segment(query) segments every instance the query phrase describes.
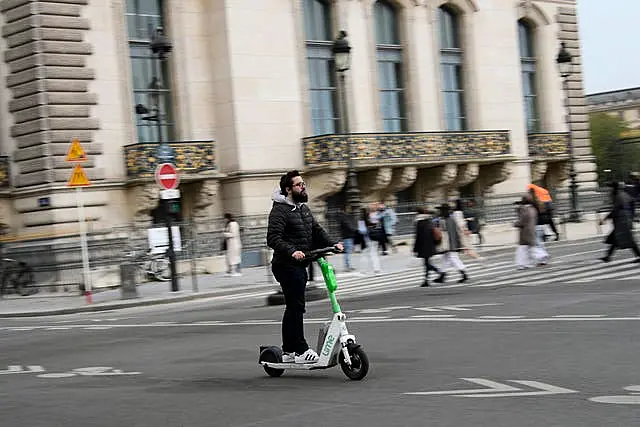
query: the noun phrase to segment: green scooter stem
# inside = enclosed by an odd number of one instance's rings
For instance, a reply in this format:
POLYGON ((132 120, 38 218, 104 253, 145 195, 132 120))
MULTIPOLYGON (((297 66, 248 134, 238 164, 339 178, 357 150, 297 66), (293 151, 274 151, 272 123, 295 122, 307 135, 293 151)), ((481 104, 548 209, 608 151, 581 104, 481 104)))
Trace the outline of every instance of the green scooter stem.
POLYGON ((318 264, 319 263, 323 276, 328 293, 329 298, 332 306, 333 313, 340 313, 341 309, 339 304, 334 293, 338 286, 333 267, 325 260, 326 259, 322 257, 317 260, 318 264))

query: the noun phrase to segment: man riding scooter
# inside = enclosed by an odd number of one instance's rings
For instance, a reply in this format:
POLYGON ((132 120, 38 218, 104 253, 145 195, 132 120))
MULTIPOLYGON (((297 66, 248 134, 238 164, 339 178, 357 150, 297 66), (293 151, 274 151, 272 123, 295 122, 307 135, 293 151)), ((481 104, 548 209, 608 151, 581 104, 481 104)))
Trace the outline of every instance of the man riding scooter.
POLYGON ((297 170, 286 172, 280 179, 280 189, 274 192, 272 198, 274 202, 268 219, 267 245, 274 250, 272 262, 272 270, 275 278, 280 284, 285 298, 285 309, 282 324, 282 363, 316 363, 319 359, 319 355, 309 347, 304 337, 303 316, 305 312, 305 296, 308 262, 304 262, 305 252, 321 247, 335 246, 340 251, 344 250, 342 244, 334 242, 324 229, 316 222, 307 205, 308 197, 306 185, 297 170))

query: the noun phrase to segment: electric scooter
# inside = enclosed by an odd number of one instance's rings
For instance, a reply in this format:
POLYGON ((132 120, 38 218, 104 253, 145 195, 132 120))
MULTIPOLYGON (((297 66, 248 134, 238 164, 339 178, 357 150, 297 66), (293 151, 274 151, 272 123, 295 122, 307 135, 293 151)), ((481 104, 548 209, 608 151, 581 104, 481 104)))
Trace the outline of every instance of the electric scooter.
POLYGON ((348 333, 346 322, 346 316, 342 311, 335 294, 338 287, 333 267, 325 260, 325 255, 341 252, 333 246, 310 251, 305 254, 305 260, 317 261, 321 269, 326 286, 328 295, 332 308, 333 316, 331 322, 325 322, 319 330, 317 352, 320 356, 318 361, 314 363, 283 363, 282 358, 282 349, 277 346, 260 346, 259 363, 270 377, 280 377, 286 369, 310 370, 331 368, 339 363, 345 375, 352 380, 361 380, 367 375, 369 368, 369 360, 363 348, 357 343, 354 335, 348 333))

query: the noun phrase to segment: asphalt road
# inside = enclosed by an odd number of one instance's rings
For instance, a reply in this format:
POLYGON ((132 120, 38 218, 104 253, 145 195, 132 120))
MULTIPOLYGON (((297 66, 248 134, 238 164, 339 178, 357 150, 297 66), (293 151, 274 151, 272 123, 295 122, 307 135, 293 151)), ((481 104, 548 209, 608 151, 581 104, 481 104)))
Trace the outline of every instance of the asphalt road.
MULTIPOLYGON (((553 256, 574 262, 576 270, 590 266, 628 272, 621 280, 577 280, 560 273, 552 281, 535 280, 552 272, 544 267, 526 272, 526 284, 509 282, 499 270, 491 280, 491 264, 513 258, 511 253, 490 257, 485 276, 474 283, 504 283, 498 286, 462 286, 421 288, 414 286, 383 294, 351 296, 340 300, 350 328, 364 347, 371 361, 370 373, 362 382, 349 381, 337 367, 320 372, 287 371, 281 378, 269 378, 257 363, 259 344, 279 344, 281 307, 264 307, 259 300, 215 304, 206 301, 96 313, 25 319, 0 319, 0 409, 2 426, 275 426, 298 425, 323 426, 558 426, 637 426, 640 406, 639 329, 640 284, 638 264, 626 264, 627 253, 617 254, 617 266, 595 265, 600 245, 568 246, 551 251, 553 256)), ((315 343, 319 324, 331 315, 328 301, 317 301, 308 306, 307 341, 315 343)))

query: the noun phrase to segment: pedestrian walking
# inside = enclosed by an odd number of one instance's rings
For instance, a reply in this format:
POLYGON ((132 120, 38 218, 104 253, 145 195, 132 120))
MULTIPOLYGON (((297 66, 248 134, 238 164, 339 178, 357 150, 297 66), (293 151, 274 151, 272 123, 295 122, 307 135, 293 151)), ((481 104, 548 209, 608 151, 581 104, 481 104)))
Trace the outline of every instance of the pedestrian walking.
POLYGON ((395 225, 397 222, 397 217, 394 210, 390 207, 386 207, 384 203, 380 202, 377 208, 377 218, 381 225, 384 231, 384 239, 380 243, 383 255, 388 255, 388 246, 390 246, 394 253, 397 253, 397 249, 393 242, 392 237, 394 233, 395 225))
POLYGON ((463 253, 472 258, 477 259, 480 261, 486 260, 482 257, 474 250, 470 241, 470 237, 471 233, 467 226, 467 221, 465 220, 465 216, 463 212, 463 207, 462 200, 456 199, 454 211, 452 215, 456 222, 457 228, 461 231, 460 236, 460 241, 463 253))
POLYGON ((355 236, 358 232, 358 225, 356 219, 352 214, 352 206, 346 205, 341 214, 340 221, 340 228, 342 240, 345 251, 344 255, 345 265, 345 271, 351 271, 355 270, 351 262, 355 236))
POLYGON ((452 215, 449 205, 445 203, 440 208, 440 227, 444 225, 444 229, 442 241, 443 262, 440 276, 433 282, 440 283, 444 283, 448 269, 452 266, 461 273, 461 277, 458 283, 463 283, 467 281, 468 277, 466 273, 466 267, 460 259, 458 253, 463 250, 460 238, 462 232, 459 228, 455 219, 452 215))
POLYGON ((481 212, 476 208, 475 201, 471 199, 467 201, 467 205, 463 212, 464 212, 464 216, 467 223, 467 227, 471 233, 471 235, 478 235, 478 244, 482 245, 484 240, 481 231, 482 225, 480 219, 481 212))
POLYGON ((631 208, 632 199, 627 193, 621 189, 619 182, 613 182, 611 185, 612 211, 602 220, 599 221, 601 226, 606 219, 611 219, 613 223, 613 229, 604 242, 610 245, 606 255, 600 259, 605 262, 609 262, 611 257, 616 249, 632 249, 636 257, 635 262, 640 262, 640 251, 634 239, 632 227, 633 218, 631 208))
POLYGON ((423 208, 419 208, 415 221, 416 225, 415 237, 413 251, 416 256, 424 260, 425 270, 425 276, 424 281, 421 286, 425 287, 429 286, 429 271, 433 271, 437 274, 441 274, 441 271, 430 262, 430 258, 437 253, 436 245, 440 243, 442 238, 442 234, 439 228, 435 227, 433 223, 433 219, 427 209, 423 208))
POLYGON ((241 276, 241 269, 240 271, 241 260, 242 244, 240 234, 240 228, 234 216, 227 212, 224 216, 227 221, 223 233, 224 242, 223 246, 225 249, 225 256, 227 267, 226 276, 241 276))
POLYGON ((537 198, 537 193, 531 192, 526 196, 530 201, 530 202, 536 210, 537 217, 536 228, 536 245, 534 249, 534 255, 538 266, 546 265, 549 261, 549 255, 546 249, 545 244, 546 234, 545 227, 548 223, 548 216, 543 213, 543 208, 541 208, 541 203, 537 198))
POLYGON ((363 253, 366 258, 367 258, 368 262, 369 271, 373 270, 374 274, 377 274, 381 272, 381 265, 378 253, 379 249, 379 243, 384 237, 384 232, 378 222, 372 222, 376 219, 372 212, 366 208, 361 208, 361 217, 360 221, 364 226, 366 230, 364 237, 365 239, 366 248, 363 253))
POLYGON ((517 214, 517 219, 514 225, 518 228, 518 244, 515 255, 515 262, 518 269, 525 269, 533 267, 532 259, 535 258, 533 253, 536 246, 536 237, 537 211, 532 205, 531 199, 525 196, 520 201, 516 202, 517 206, 516 210, 517 214))
MULTIPOLYGON (((540 186, 531 183, 527 185, 527 189, 535 200, 537 200, 538 218, 539 225, 548 225, 556 236, 555 240, 559 241, 559 233, 553 219, 553 212, 554 210, 552 198, 548 190, 540 186)), ((544 240, 546 240, 546 230, 544 233, 544 240)))

